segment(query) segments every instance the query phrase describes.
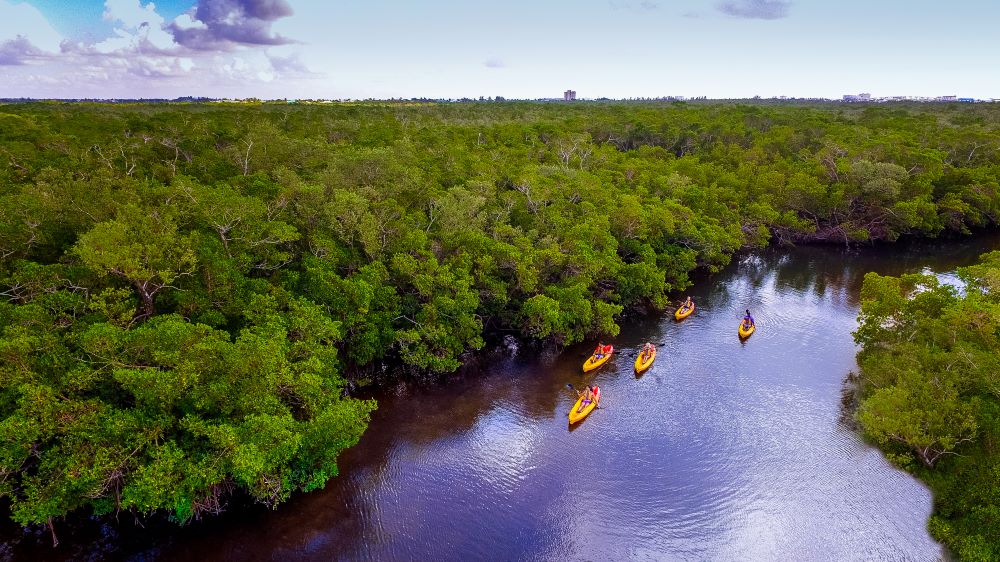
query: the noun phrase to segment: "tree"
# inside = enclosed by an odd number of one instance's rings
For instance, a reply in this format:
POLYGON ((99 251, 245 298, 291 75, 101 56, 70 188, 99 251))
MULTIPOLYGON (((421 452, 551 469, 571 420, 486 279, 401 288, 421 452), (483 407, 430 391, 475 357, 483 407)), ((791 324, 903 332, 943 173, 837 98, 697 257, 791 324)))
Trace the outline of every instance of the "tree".
POLYGON ((919 369, 905 371, 899 375, 894 386, 876 389, 863 403, 858 413, 858 419, 865 429, 865 434, 881 446, 902 445, 911 451, 927 468, 933 468, 939 459, 946 454, 953 454, 960 445, 972 442, 976 436, 977 425, 974 415, 976 404, 962 400, 955 386, 945 383, 928 381, 919 369))
POLYGON ((123 209, 115 220, 99 224, 80 238, 75 247, 75 252, 85 265, 100 275, 113 275, 126 281, 134 288, 140 300, 140 306, 133 321, 142 321, 150 318, 156 313, 155 296, 166 288, 178 288, 173 285, 178 279, 193 274, 196 264, 192 241, 196 235, 181 235, 169 215, 156 213, 146 214, 136 207, 129 206, 123 209))
POLYGON ((978 264, 958 270, 965 287, 964 293, 930 275, 908 275, 898 278, 867 274, 863 285, 860 325, 854 337, 862 347, 857 359, 861 369, 858 420, 866 436, 880 446, 894 462, 908 468, 930 484, 935 493, 935 512, 930 525, 932 534, 966 559, 990 559, 995 557, 1000 521, 1000 459, 994 445, 1000 436, 1000 306, 1000 252, 983 255, 978 264))

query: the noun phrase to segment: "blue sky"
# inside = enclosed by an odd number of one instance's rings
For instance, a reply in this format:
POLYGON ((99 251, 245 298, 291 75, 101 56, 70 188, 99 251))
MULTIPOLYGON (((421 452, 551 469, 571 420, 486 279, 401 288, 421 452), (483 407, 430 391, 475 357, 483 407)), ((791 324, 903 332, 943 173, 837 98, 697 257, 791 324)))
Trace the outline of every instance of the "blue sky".
POLYGON ((460 1, 339 0, 330 2, 286 0, 166 0, 152 3, 135 0, 0 0, 0 97, 171 97, 179 95, 336 98, 504 96, 510 98, 556 97, 569 87, 585 97, 707 96, 711 97, 788 96, 832 97, 861 92, 884 95, 1000 97, 1000 2, 904 0, 554 0, 460 1))
MULTIPOLYGON (((66 36, 79 39, 107 37, 113 30, 112 24, 102 18, 105 8, 103 0, 85 1, 61 0, 15 0, 7 3, 12 4, 28 4, 34 6, 44 14, 53 27, 66 36)), ((157 10, 168 19, 172 19, 195 6, 196 0, 162 0, 154 2, 157 10)))

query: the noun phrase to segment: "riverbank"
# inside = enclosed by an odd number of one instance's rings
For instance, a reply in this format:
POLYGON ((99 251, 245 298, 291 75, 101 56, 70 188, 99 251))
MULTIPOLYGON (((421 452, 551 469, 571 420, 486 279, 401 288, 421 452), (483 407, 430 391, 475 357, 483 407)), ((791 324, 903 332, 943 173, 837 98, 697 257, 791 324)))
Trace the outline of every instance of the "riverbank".
POLYGON ((925 273, 898 277, 870 274, 864 279, 861 323, 854 335, 861 346, 858 419, 866 436, 879 446, 892 461, 932 486, 935 494, 935 512, 929 524, 932 533, 965 560, 991 560, 1000 557, 1000 453, 996 447, 1000 436, 1000 388, 997 383, 1000 324, 997 320, 1000 307, 1000 253, 993 252, 944 280, 925 273))
MULTIPOLYGON (((582 362, 592 351, 589 342, 565 348, 550 340, 539 340, 508 329, 492 331, 485 330, 483 334, 484 348, 477 350, 468 350, 461 357, 461 366, 453 372, 437 373, 409 369, 398 360, 395 367, 387 363, 381 363, 360 371, 347 371, 345 376, 351 384, 353 395, 362 398, 373 398, 392 390, 400 384, 423 388, 445 384, 482 373, 491 363, 502 360, 512 353, 529 353, 550 358, 563 353, 577 354, 582 362)), ((846 261, 858 256, 892 255, 896 259, 904 259, 907 266, 911 265, 909 256, 921 256, 959 251, 956 263, 972 263, 978 256, 979 249, 991 248, 992 240, 1000 239, 1000 228, 991 227, 975 229, 966 235, 949 233, 935 239, 911 235, 892 242, 887 240, 845 243, 838 241, 826 241, 795 244, 779 242, 776 238, 765 248, 744 247, 733 253, 730 260, 737 262, 762 253, 805 251, 828 252, 843 255, 846 261)), ((691 291, 700 285, 712 283, 718 273, 703 266, 687 272, 689 287, 670 293, 667 307, 660 311, 644 303, 637 303, 622 312, 616 321, 623 325, 669 316, 691 291)))
POLYGON ((275 556, 344 559, 424 558, 446 551, 457 556, 545 557, 556 552, 617 558, 644 552, 652 556, 722 557, 741 550, 767 559, 794 552, 801 557, 900 556, 930 560, 941 553, 924 528, 932 506, 930 493, 859 439, 841 402, 846 373, 856 369, 853 340, 862 276, 869 270, 893 275, 923 270, 950 271, 1000 243, 995 237, 948 244, 911 245, 849 251, 833 248, 775 249, 744 255, 726 269, 699 280, 690 290, 700 308, 695 316, 679 324, 670 317, 636 317, 615 341, 621 355, 590 378, 579 373, 583 355, 593 347, 585 343, 539 361, 531 352, 490 357, 481 372, 449 379, 447 385, 394 386, 378 396, 381 404, 360 444, 341 455, 340 475, 323 490, 297 496, 276 511, 235 503, 236 510, 183 528, 89 525, 89 531, 61 536, 63 543, 55 552, 41 531, 33 548, 22 543, 13 549, 16 556, 36 553, 44 557, 137 556, 168 560, 219 558, 270 559, 275 556), (604 408, 567 433, 565 413, 575 397, 564 386, 593 380, 605 390, 604 408), (645 341, 665 342, 651 371, 636 378, 631 365, 632 354, 645 341), (743 345, 735 335, 738 318, 745 305, 753 308, 761 330, 743 345), (95 542, 74 545, 74 536, 95 542))
POLYGON ((0 171, 0 369, 6 379, 0 397, 0 473, 7 475, 1 490, 16 523, 49 525, 81 513, 171 514, 179 523, 218 513, 234 488, 271 507, 324 485, 337 473, 337 454, 359 441, 375 404, 345 394, 344 372, 388 364, 421 373, 451 373, 495 331, 567 346, 619 335, 623 311, 638 307, 664 310, 698 267, 718 273, 740 247, 765 247, 773 233, 857 242, 958 232, 996 223, 1000 199, 996 150, 999 108, 969 105, 884 108, 655 104, 512 104, 276 106, 33 104, 6 105, 0 117, 0 150, 11 163, 0 171))

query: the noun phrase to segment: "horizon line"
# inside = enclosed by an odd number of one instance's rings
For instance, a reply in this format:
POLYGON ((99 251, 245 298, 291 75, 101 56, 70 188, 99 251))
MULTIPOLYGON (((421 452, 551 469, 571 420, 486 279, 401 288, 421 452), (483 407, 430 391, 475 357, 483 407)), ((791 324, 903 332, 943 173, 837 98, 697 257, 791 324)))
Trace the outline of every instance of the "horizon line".
POLYGON ((191 102, 279 102, 296 103, 305 102, 334 103, 369 102, 426 102, 451 103, 489 102, 493 103, 514 102, 559 102, 567 104, 593 102, 699 102, 726 101, 805 101, 850 103, 855 104, 897 102, 938 102, 953 103, 1000 102, 1000 97, 984 98, 950 96, 885 96, 860 98, 855 95, 846 95, 840 98, 784 96, 720 97, 696 96, 616 97, 577 98, 570 100, 558 97, 514 98, 502 96, 488 97, 441 97, 333 98, 263 98, 251 96, 241 98, 202 96, 182 96, 170 98, 142 97, 0 97, 0 103, 19 102, 191 102))

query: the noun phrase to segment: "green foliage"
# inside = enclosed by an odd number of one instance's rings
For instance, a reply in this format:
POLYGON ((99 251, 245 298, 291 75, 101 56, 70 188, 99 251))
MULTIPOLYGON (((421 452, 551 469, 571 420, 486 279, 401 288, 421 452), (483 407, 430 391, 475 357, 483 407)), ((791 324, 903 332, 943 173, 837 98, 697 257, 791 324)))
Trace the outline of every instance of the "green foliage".
POLYGON ((7 326, 4 332, 5 383, 15 383, 9 371, 20 365, 14 392, 14 399, 0 428, 0 468, 6 476, 14 519, 23 524, 45 521, 89 504, 98 513, 127 508, 144 514, 159 509, 170 509, 180 521, 217 508, 223 492, 234 485, 245 489, 258 500, 273 505, 287 498, 293 490, 314 488, 336 473, 335 454, 358 441, 374 403, 340 398, 342 384, 335 367, 338 327, 320 308, 304 300, 259 296, 248 306, 248 324, 234 340, 228 333, 164 314, 129 330, 103 322, 80 327, 55 347, 14 346, 28 332, 43 332, 45 326, 7 326))
POLYGON ((978 265, 958 270, 964 284, 964 293, 927 275, 907 275, 897 278, 868 274, 863 285, 860 325, 854 339, 863 346, 858 358, 861 369, 861 403, 856 416, 866 435, 882 448, 891 459, 926 480, 935 492, 935 513, 929 526, 933 534, 965 560, 994 560, 1000 552, 1000 408, 1000 280, 1000 251, 984 255, 978 265))
POLYGON ((174 222, 154 211, 152 215, 148 215, 138 208, 129 206, 122 209, 118 219, 99 224, 81 236, 75 248, 76 253, 84 265, 99 275, 111 274, 119 277, 134 287, 142 303, 141 319, 155 315, 154 296, 163 289, 171 286, 180 277, 193 274, 196 263, 194 253, 192 235, 180 235, 174 222))
MULTIPOLYGON (((1000 213, 999 112, 983 104, 956 109, 680 104, 252 104, 8 104, 6 104, 0 112, 0 435, 0 491, 20 523, 40 522, 78 510, 170 511, 180 521, 215 511, 236 488, 272 506, 297 490, 315 489, 336 473, 336 454, 357 441, 374 404, 342 397, 345 380, 393 361, 429 373, 452 371, 492 336, 505 332, 567 345, 619 332, 618 319, 627 308, 664 309, 696 268, 718 271, 738 249, 799 240, 845 243, 970 230, 995 224, 1000 213)), ((992 396, 967 382, 970 369, 994 386, 993 332, 963 328, 955 336, 963 347, 941 381, 925 385, 915 361, 944 361, 937 350, 958 344, 935 340, 930 352, 899 346, 897 365, 881 374, 887 388, 863 409, 872 436, 910 456, 923 449, 946 458, 992 430, 980 414, 992 396), (901 408, 913 409, 906 419, 891 415, 901 408)), ((905 326, 906 293, 923 280, 873 281, 869 292, 888 304, 870 305, 858 338, 867 348, 905 326)), ((946 313, 959 296, 933 287, 912 300, 958 331, 958 320, 946 313)), ((977 286, 992 293, 1000 280, 990 264, 974 275, 977 286)))

